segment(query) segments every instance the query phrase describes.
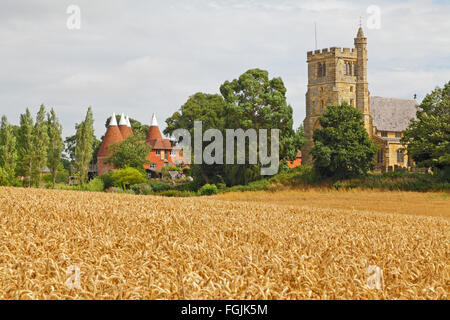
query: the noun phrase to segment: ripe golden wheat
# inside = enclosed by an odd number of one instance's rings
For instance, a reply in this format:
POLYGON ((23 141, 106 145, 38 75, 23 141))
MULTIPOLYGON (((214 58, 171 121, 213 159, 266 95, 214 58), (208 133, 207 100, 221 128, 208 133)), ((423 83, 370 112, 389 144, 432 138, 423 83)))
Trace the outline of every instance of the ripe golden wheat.
POLYGON ((6 188, 0 188, 0 299, 320 299, 448 299, 449 285, 449 220, 444 217, 432 217, 375 213, 362 211, 318 208, 243 201, 225 201, 212 198, 169 198, 115 194, 6 188), (381 290, 369 289, 366 284, 368 277, 367 270, 370 265, 376 265, 383 270, 383 286, 381 290), (79 266, 81 272, 80 289, 69 289, 66 285, 68 266, 79 266))

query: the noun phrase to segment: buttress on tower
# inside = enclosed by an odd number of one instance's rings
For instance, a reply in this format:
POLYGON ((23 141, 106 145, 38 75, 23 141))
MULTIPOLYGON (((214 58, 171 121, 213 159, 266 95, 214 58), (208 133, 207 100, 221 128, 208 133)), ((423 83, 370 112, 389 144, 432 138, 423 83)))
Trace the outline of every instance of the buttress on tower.
POLYGON ((369 136, 371 136, 370 95, 368 90, 367 73, 367 39, 365 37, 361 26, 354 41, 355 49, 335 47, 319 50, 311 51, 307 53, 308 72, 308 89, 306 95, 306 116, 304 122, 305 135, 307 142, 302 150, 303 160, 305 164, 311 164, 312 160, 311 151, 313 144, 312 136, 315 129, 319 127, 319 117, 324 111, 327 105, 332 104, 339 105, 345 102, 357 108, 363 114, 364 124, 369 136))

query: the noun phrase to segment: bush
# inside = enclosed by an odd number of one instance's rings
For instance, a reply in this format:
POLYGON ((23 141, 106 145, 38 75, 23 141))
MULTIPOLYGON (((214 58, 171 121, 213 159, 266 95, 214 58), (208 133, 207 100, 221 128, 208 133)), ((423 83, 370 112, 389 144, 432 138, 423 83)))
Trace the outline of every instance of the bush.
POLYGON ((189 197, 198 195, 194 192, 186 191, 170 190, 166 190, 168 191, 164 191, 157 194, 158 195, 169 197, 189 197))
POLYGON ((191 168, 183 168, 182 171, 185 176, 190 176, 192 175, 192 171, 191 168))
POLYGON ((111 193, 124 193, 123 189, 116 187, 111 187, 107 189, 106 192, 111 193))
POLYGON ((199 191, 200 195, 210 195, 217 194, 218 192, 218 188, 213 184, 205 184, 205 185, 201 187, 199 191))
POLYGON ((115 182, 113 178, 112 177, 112 171, 107 173, 100 176, 104 184, 105 189, 108 189, 115 186, 115 182))
POLYGON ((154 192, 159 192, 166 191, 171 189, 173 188, 169 185, 163 182, 159 181, 150 180, 149 183, 149 184, 154 192))
POLYGON ((83 190, 88 191, 99 192, 104 191, 105 188, 102 179, 98 177, 95 177, 95 178, 89 181, 89 183, 83 186, 83 190))
POLYGON ((225 190, 227 186, 226 185, 225 183, 218 183, 217 186, 218 189, 222 191, 223 190, 225 190))
POLYGON ((145 183, 141 184, 139 184, 133 185, 131 186, 131 190, 133 190, 135 194, 137 194, 148 195, 152 193, 152 189, 150 185, 145 183))
POLYGON ((10 185, 9 176, 9 175, 6 170, 0 167, 0 186, 6 186, 10 185))
POLYGON ((269 179, 270 183, 280 184, 288 186, 309 185, 313 185, 319 183, 321 180, 315 169, 311 166, 300 166, 280 173, 269 179))
POLYGON ((111 176, 114 180, 116 186, 120 187, 124 190, 126 190, 129 186, 146 182, 146 178, 143 173, 136 169, 131 167, 126 167, 126 168, 118 170, 112 172, 111 176))

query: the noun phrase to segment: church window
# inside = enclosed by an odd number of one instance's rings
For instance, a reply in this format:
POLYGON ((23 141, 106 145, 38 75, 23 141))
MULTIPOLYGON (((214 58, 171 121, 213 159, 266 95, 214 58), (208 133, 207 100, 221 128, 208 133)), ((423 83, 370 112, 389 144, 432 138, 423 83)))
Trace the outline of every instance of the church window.
POLYGON ((350 101, 350 105, 354 107, 355 106, 354 101, 354 99, 351 99, 350 101))
POLYGON ((325 77, 326 75, 326 65, 324 62, 322 70, 323 71, 322 76, 325 77))
POLYGON ((322 65, 323 64, 319 63, 318 68, 318 77, 321 77, 322 73, 322 65))
POLYGON ((321 104, 321 110, 325 109, 324 108, 324 102, 322 99, 321 104))
POLYGON ((402 149, 398 149, 397 152, 397 162, 399 163, 403 163, 404 159, 404 154, 402 149))
POLYGON ((381 150, 380 149, 377 153, 377 162, 378 164, 382 164, 383 162, 383 151, 381 150))
POLYGON ((353 92, 353 86, 350 86, 350 92, 353 92))

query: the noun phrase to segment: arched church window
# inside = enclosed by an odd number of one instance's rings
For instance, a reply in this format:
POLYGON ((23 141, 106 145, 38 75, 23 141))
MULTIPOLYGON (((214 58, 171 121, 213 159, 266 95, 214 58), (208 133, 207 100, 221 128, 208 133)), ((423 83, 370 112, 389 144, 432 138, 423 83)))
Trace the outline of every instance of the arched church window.
POLYGON ((325 78, 326 74, 326 65, 324 62, 322 70, 323 71, 323 75, 325 78))
POLYGON ((319 63, 318 68, 318 77, 321 77, 322 73, 322 65, 323 64, 319 63))

